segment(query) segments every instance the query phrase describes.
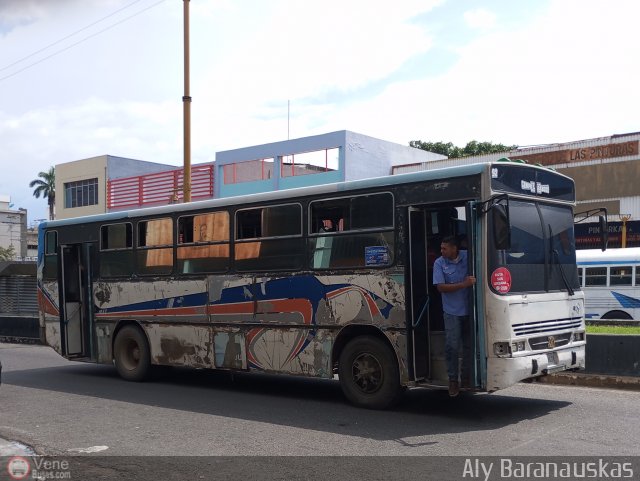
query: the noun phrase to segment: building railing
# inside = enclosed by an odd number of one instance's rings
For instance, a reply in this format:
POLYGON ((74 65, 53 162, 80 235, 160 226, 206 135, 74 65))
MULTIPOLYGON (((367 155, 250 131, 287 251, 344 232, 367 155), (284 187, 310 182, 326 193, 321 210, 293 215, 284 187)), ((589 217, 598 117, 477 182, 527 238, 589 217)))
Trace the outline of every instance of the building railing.
MULTIPOLYGON (((107 210, 113 210, 154 205, 163 205, 182 202, 183 196, 183 168, 168 171, 110 180, 107 183, 107 210)), ((191 182, 192 186, 192 200, 200 200, 214 197, 214 165, 192 166, 191 182)))

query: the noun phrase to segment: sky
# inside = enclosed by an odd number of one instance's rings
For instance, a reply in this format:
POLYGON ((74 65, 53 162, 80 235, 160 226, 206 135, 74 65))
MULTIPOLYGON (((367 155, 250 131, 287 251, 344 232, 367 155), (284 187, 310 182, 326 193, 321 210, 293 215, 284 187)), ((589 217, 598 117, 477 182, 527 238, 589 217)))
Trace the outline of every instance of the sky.
MULTIPOLYGON (((640 44, 636 35, 640 4, 637 0, 408 0, 393 2, 376 0, 190 0, 190 82, 192 163, 214 161, 215 152, 342 130, 348 130, 406 145, 412 140, 452 142, 460 147, 473 140, 523 146, 558 143, 640 131, 640 44)), ((27 208, 30 223, 47 217, 47 201, 35 198, 28 183, 52 165, 106 154, 181 166, 183 161, 183 113, 184 77, 182 0, 0 0, 0 194, 10 196, 14 208, 27 208)))

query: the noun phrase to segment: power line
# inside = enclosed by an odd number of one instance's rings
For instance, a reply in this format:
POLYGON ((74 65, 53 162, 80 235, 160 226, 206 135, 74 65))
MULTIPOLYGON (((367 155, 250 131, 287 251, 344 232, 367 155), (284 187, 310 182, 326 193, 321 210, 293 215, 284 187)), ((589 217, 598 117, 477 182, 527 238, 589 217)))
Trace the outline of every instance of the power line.
MULTIPOLYGON (((78 45, 127 21, 164 2, 166 0, 159 0, 159 1, 115 23, 108 26, 103 29, 61 49, 12 73, 3 77, 0 77, 0 81, 3 81, 12 77, 36 65, 45 61, 78 45)), ((1 69, 0 70, 1 71, 34 55, 60 42, 101 21, 99 20, 88 26, 36 52, 22 59, 17 61, 10 65, 1 69)), ((126 7, 125 7, 104 18, 106 18, 140 1, 141 0, 137 0, 126 7)))
POLYGON ((135 0, 135 1, 90 24, 48 45, 18 60, 4 67, 0 68, 0 72, 5 70, 48 49, 62 42, 95 25, 128 8, 141 1, 142 0, 135 0))

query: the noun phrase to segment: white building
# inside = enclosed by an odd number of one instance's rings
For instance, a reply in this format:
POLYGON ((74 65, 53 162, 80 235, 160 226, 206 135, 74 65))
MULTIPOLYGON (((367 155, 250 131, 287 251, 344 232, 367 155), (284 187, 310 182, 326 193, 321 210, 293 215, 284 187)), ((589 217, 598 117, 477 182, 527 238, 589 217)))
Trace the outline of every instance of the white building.
POLYGON ((10 197, 7 195, 0 195, 0 247, 6 249, 13 247, 15 253, 16 259, 21 259, 27 257, 27 211, 24 209, 13 210, 10 206, 10 197))

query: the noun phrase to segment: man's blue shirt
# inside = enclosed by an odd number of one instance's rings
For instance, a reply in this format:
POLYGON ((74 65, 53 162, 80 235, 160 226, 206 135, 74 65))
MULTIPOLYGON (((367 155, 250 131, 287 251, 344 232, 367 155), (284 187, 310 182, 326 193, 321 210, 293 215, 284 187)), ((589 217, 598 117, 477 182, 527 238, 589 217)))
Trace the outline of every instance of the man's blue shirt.
MULTIPOLYGON (((462 282, 468 274, 467 261, 467 250, 459 250, 457 263, 441 256, 434 262, 433 279, 433 284, 453 284, 462 282)), ((468 303, 469 292, 467 287, 453 292, 441 292, 444 313, 458 316, 465 316, 469 314, 468 303)))

